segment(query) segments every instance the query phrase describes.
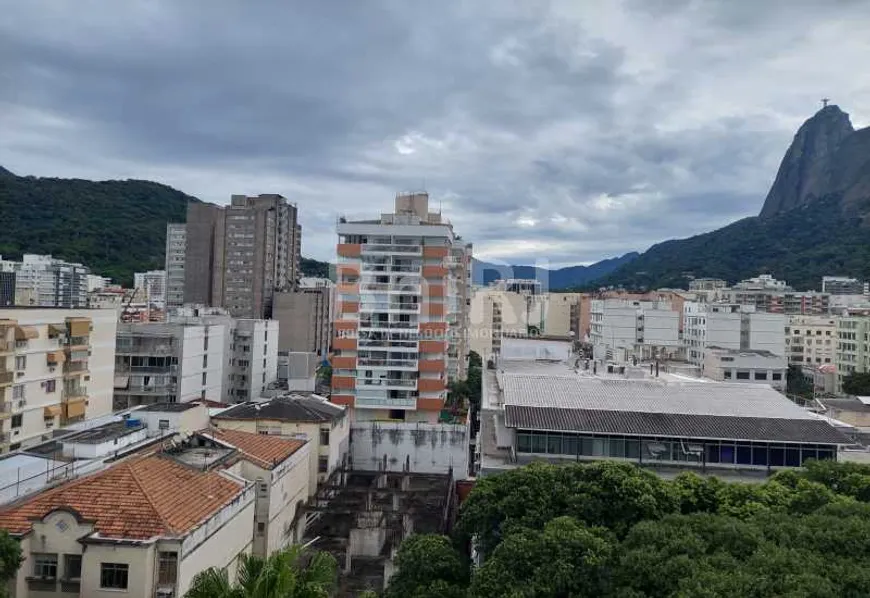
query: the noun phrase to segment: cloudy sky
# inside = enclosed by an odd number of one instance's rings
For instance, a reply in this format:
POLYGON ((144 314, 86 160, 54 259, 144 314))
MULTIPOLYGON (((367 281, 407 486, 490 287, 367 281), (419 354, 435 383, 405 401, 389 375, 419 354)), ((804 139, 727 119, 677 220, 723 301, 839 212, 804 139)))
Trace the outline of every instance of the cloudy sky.
POLYGON ((145 178, 164 182, 207 201, 226 203, 232 193, 278 192, 299 203, 304 231, 303 254, 323 259, 331 258, 336 215, 363 216, 390 210, 395 191, 425 188, 481 258, 519 263, 584 264, 673 238, 704 232, 758 211, 794 130, 820 106, 818 99, 828 94, 861 127, 870 123, 870 1, 804 0, 550 0, 241 0, 0 0, 0 164, 19 174, 91 178, 145 178))

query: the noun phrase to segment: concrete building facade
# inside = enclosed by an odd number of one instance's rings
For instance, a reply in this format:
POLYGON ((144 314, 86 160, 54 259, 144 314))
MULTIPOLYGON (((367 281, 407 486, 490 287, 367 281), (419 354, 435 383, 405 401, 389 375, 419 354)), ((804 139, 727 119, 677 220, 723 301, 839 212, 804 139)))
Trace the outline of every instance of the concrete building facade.
POLYGON ((0 453, 38 443, 55 429, 68 424, 109 414, 112 410, 112 387, 114 359, 114 340, 117 321, 114 310, 79 310, 21 308, 0 310, 0 453))
POLYGON ((395 420, 436 422, 445 403, 449 378, 448 359, 457 337, 451 333, 463 327, 465 306, 452 299, 457 289, 456 277, 460 276, 447 260, 458 241, 450 224, 442 221, 440 213, 430 212, 426 193, 397 194, 394 213, 384 214, 374 221, 338 222, 337 299, 333 346, 332 401, 354 407, 356 420, 395 420))
POLYGON ((590 340, 595 358, 601 360, 625 361, 634 357, 645 359, 671 354, 679 348, 681 314, 673 309, 669 302, 642 301, 623 299, 592 300, 590 340))
POLYGON ((836 363, 836 352, 838 339, 837 332, 837 317, 827 316, 789 316, 785 341, 788 360, 790 364, 805 366, 817 366, 836 363))
POLYGON ((300 275, 301 227, 298 222, 297 207, 278 194, 262 194, 256 197, 232 195, 230 205, 223 207, 210 204, 192 203, 188 206, 186 233, 184 302, 222 307, 235 317, 257 319, 271 316, 275 291, 295 288, 300 275))
POLYGON ((706 378, 724 382, 766 384, 783 391, 786 385, 787 362, 785 356, 773 354, 767 351, 732 349, 725 349, 712 346, 708 346, 705 353, 704 373, 706 378))
POLYGON ((134 273, 134 289, 141 289, 145 296, 146 301, 160 309, 165 309, 166 305, 166 294, 167 274, 165 270, 156 270, 140 273, 134 273))
POLYGON ((181 223, 167 223, 165 258, 166 286, 166 308, 178 307, 184 304, 185 272, 186 232, 186 225, 181 223))
POLYGON ((851 373, 865 373, 870 371, 870 316, 849 316, 839 318, 837 324, 837 352, 836 356, 837 380, 837 392, 842 392, 843 379, 851 373))
POLYGON ((71 263, 46 255, 24 254, 21 262, 9 261, 2 262, 1 270, 15 273, 15 305, 25 307, 48 307, 74 309, 87 307, 88 279, 89 269, 81 264, 71 263))
POLYGON ((301 286, 297 289, 275 293, 272 318, 280 322, 280 336, 278 344, 279 351, 284 353, 297 352, 309 352, 324 357, 328 354, 332 336, 332 321, 334 306, 335 285, 327 280, 314 286, 301 286))

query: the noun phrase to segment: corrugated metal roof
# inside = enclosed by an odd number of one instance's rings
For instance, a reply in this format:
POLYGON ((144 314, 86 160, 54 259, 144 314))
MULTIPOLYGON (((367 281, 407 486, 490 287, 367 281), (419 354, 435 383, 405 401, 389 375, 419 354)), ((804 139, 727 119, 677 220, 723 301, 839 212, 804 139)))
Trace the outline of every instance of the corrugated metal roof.
POLYGON ((813 419, 808 413, 769 386, 750 384, 664 382, 660 380, 635 380, 583 377, 568 375, 544 375, 514 374, 506 372, 500 377, 505 405, 671 414, 783 418, 792 419, 813 419))
POLYGON ((544 407, 505 405, 505 425, 510 428, 533 430, 562 431, 643 436, 662 436, 686 438, 834 444, 851 444, 850 440, 829 424, 813 418, 805 419, 664 413, 648 413, 595 409, 544 407))

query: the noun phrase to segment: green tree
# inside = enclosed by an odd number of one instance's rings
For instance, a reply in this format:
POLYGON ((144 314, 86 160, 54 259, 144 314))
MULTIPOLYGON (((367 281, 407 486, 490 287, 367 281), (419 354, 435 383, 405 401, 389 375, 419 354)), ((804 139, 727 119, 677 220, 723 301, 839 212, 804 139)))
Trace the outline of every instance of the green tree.
POLYGON ((264 558, 251 555, 240 556, 237 584, 231 584, 225 570, 213 567, 201 572, 194 577, 191 587, 186 594, 186 598, 326 598, 330 596, 335 586, 337 566, 335 561, 328 553, 304 551, 301 546, 293 546, 264 558))
POLYGON ((0 530, 0 597, 4 597, 7 595, 6 588, 7 583, 16 577, 19 568, 23 560, 20 543, 5 530, 0 530))
POLYGON ((447 537, 433 534, 410 535, 401 543, 396 559, 397 573, 390 579, 385 598, 429 598, 442 597, 446 598, 464 596, 464 588, 468 581, 468 567, 447 537))
POLYGON ((866 396, 870 395, 870 372, 864 373, 854 372, 844 377, 842 388, 846 394, 862 396, 866 396))
POLYGON ((469 594, 471 598, 487 598, 495 596, 591 596, 603 596, 609 592, 611 563, 615 549, 615 538, 602 528, 590 529, 571 517, 560 517, 548 522, 543 530, 522 530, 508 535, 474 575, 469 594))
POLYGON ((317 371, 317 376, 319 380, 325 384, 331 384, 331 380, 333 371, 332 367, 329 365, 322 365, 317 371))
POLYGON ((482 368, 482 358, 478 353, 474 351, 470 351, 468 356, 469 364, 469 368, 473 367, 482 368))
POLYGON ((814 392, 813 383, 804 376, 802 369, 799 365, 789 365, 786 378, 787 386, 787 393, 796 395, 807 398, 813 398, 814 392))

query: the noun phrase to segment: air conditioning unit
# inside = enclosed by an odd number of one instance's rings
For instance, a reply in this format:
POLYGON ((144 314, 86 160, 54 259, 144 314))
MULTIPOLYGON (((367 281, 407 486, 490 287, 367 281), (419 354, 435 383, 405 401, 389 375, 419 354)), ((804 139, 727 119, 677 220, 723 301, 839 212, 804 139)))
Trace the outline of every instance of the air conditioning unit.
POLYGON ((154 593, 155 598, 174 598, 174 588, 157 588, 154 593))

